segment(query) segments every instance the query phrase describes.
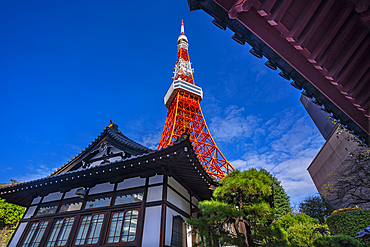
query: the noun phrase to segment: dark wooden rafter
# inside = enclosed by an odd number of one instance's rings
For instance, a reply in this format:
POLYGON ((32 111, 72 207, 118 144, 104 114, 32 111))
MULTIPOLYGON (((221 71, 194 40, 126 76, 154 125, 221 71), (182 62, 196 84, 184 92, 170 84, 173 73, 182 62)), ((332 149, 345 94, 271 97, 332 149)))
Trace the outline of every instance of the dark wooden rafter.
POLYGON ((321 0, 312 0, 308 2, 308 3, 305 7, 303 12, 299 15, 299 17, 295 23, 294 23, 293 27, 285 37, 286 37, 287 41, 291 42, 295 42, 296 41, 303 30, 313 15, 321 2, 321 0))
POLYGON ((298 39, 294 45, 294 47, 298 50, 303 50, 303 47, 306 47, 308 43, 319 27, 327 14, 336 0, 329 0, 323 2, 318 9, 312 19, 304 30, 303 35, 298 39))
MULTIPOLYGON (((370 62, 369 56, 370 38, 370 0, 259 0, 255 1, 239 0, 188 0, 190 6, 196 6, 193 10, 201 8, 216 18, 218 26, 229 27, 237 35, 239 43, 244 44, 246 40, 253 48, 252 54, 258 57, 266 56, 269 60, 266 64, 271 68, 278 68, 282 70, 279 74, 288 79, 294 77, 294 72, 287 71, 282 59, 319 91, 326 99, 315 93, 311 86, 305 83, 305 93, 316 99, 321 97, 321 102, 331 102, 342 112, 336 116, 340 115, 344 124, 353 126, 351 122, 361 128, 362 136, 369 141, 370 128, 369 121, 370 110, 369 106, 370 62), (266 45, 273 50, 276 56, 269 56, 262 51, 261 45, 255 45, 252 37, 241 28, 239 22, 266 45), (218 5, 221 9, 214 8, 212 4, 218 5)), ((292 84, 301 89, 303 84, 296 81, 292 84)))

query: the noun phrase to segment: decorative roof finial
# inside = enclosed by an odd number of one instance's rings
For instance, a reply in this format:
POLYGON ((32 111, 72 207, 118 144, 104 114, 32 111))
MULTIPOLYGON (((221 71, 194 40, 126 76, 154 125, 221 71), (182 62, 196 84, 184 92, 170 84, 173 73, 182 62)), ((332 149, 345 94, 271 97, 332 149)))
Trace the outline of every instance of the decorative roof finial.
POLYGON ((181 35, 184 35, 184 24, 182 19, 181 28, 181 35))

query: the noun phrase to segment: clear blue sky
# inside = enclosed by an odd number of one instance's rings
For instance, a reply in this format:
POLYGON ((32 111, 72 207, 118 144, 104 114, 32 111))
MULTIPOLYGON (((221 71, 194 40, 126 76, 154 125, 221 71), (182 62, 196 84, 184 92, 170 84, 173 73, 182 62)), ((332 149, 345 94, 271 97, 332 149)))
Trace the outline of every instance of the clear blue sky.
POLYGON ((0 183, 9 183, 10 179, 29 180, 46 176, 69 160, 82 150, 113 120, 128 137, 151 148, 156 148, 162 131, 167 112, 162 99, 170 84, 177 53, 176 44, 182 18, 185 24, 185 33, 189 40, 189 55, 195 71, 195 83, 203 88, 204 96, 201 106, 212 135, 225 156, 236 168, 263 167, 277 176, 295 203, 317 192, 306 169, 324 142, 321 136, 299 101, 300 92, 279 76, 277 71, 272 71, 264 65, 264 59, 260 60, 250 54, 248 45, 242 46, 231 39, 232 31, 222 31, 211 23, 212 18, 203 11, 190 12, 186 0, 176 1, 88 1, 0 1, 0 96, 1 130, 0 151, 2 159, 0 165, 0 183))

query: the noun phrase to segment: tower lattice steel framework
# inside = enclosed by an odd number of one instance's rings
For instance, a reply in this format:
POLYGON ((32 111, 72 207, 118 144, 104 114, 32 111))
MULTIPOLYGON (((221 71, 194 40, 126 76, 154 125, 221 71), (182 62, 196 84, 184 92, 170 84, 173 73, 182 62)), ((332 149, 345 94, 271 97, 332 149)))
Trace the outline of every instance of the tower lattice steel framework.
POLYGON ((208 173, 214 178, 221 179, 234 169, 221 152, 215 143, 206 124, 201 110, 200 103, 203 97, 203 92, 201 87, 195 85, 193 77, 194 70, 191 67, 188 51, 188 40, 184 33, 184 25, 182 22, 181 27, 181 33, 178 39, 177 50, 178 48, 177 59, 174 74, 173 81, 164 98, 165 105, 168 109, 167 116, 163 131, 158 148, 158 150, 167 147, 177 140, 183 133, 188 132, 195 151, 201 163, 208 173))

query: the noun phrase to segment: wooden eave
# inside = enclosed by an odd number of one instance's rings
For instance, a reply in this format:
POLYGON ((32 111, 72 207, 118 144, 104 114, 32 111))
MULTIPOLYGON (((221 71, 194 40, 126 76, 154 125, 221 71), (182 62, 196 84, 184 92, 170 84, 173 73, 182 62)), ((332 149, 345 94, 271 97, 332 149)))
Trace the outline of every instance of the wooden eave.
POLYGON ((227 27, 235 33, 232 38, 242 45, 246 42, 252 46, 251 53, 261 59, 264 55, 268 60, 265 65, 275 70, 279 68, 281 77, 290 80, 291 84, 330 114, 332 118, 336 119, 355 135, 368 144, 370 143, 370 58, 370 30, 370 0, 283 0, 279 1, 273 0, 188 0, 190 10, 202 9, 215 18, 212 22, 225 31, 227 27))
POLYGON ((217 182, 212 179, 201 165, 188 138, 180 142, 159 151, 154 151, 119 161, 111 163, 88 168, 71 171, 36 180, 2 188, 0 190, 0 197, 11 203, 22 206, 28 207, 36 196, 44 196, 50 193, 57 192, 66 192, 78 187, 92 187, 100 183, 110 182, 113 183, 120 182, 125 179, 139 176, 142 177, 149 177, 158 174, 164 174, 175 177, 185 188, 187 188, 191 195, 201 200, 210 199, 212 194, 209 186, 217 186, 217 182))

